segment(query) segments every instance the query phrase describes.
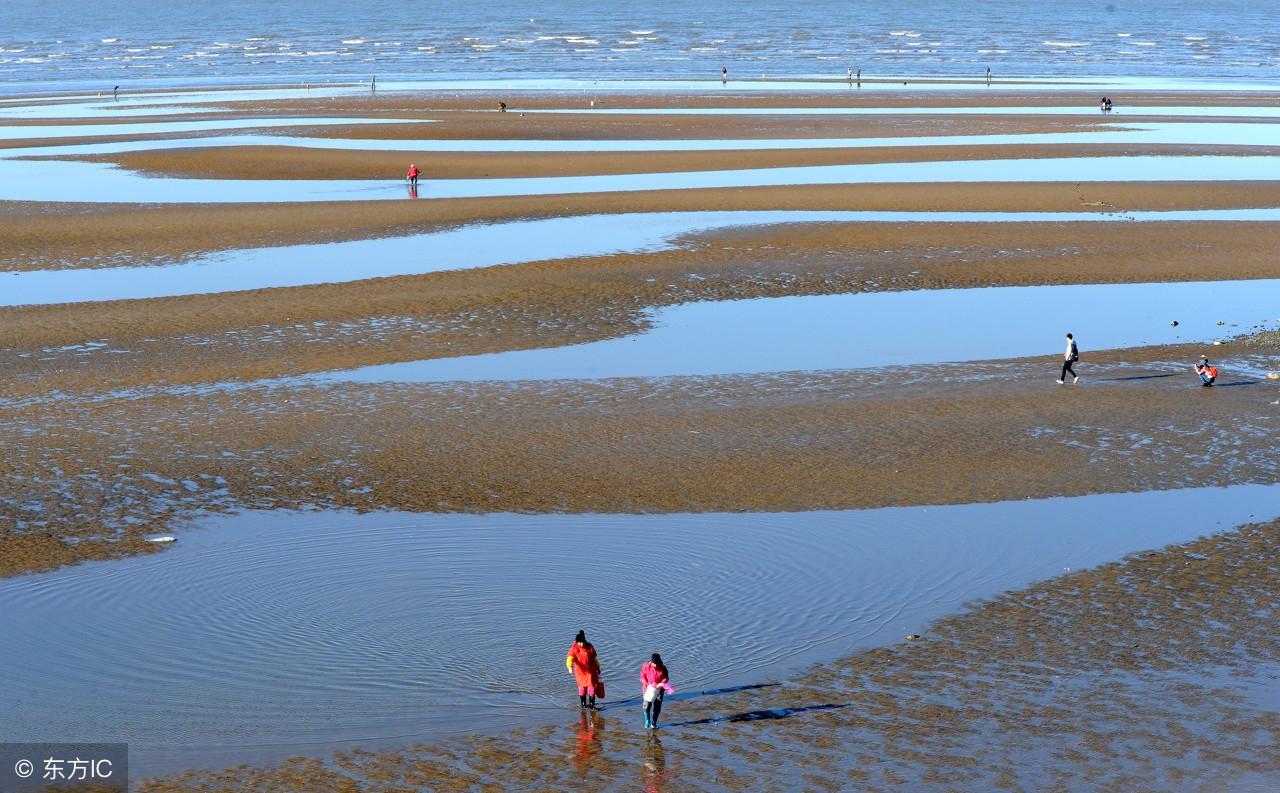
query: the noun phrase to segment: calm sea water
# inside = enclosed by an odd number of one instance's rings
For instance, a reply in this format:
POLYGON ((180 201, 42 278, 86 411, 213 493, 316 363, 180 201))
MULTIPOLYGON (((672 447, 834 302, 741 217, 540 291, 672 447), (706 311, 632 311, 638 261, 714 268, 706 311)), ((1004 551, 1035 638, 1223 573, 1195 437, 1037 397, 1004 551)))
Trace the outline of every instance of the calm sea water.
POLYGON ((413 0, 354 3, 347 0, 212 0, 197 3, 166 0, 7 0, 0 4, 0 85, 9 90, 49 87, 73 89, 120 83, 163 85, 307 80, 499 75, 593 77, 716 75, 723 64, 733 76, 824 74, 843 77, 847 68, 862 68, 864 75, 895 74, 982 75, 990 66, 997 77, 1024 74, 1280 78, 1280 35, 1274 0, 910 0, 887 2, 824 0, 784 3, 755 0, 650 0, 640 3, 480 0, 465 3, 413 0))

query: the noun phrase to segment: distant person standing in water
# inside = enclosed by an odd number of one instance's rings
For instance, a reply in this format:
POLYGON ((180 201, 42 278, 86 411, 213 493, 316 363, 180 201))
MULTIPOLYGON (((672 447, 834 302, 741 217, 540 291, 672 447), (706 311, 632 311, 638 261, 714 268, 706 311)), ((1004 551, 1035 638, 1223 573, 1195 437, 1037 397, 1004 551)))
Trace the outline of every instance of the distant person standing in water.
POLYGON ((584 630, 579 630, 566 656, 566 666, 574 675, 580 700, 580 707, 595 710, 597 696, 604 698, 604 688, 600 678, 600 666, 594 646, 586 640, 584 630))
POLYGON ((986 68, 985 78, 987 83, 990 84, 992 77, 992 71, 990 67, 986 68))
POLYGON ((1068 373, 1073 377, 1073 384, 1078 383, 1079 378, 1074 371, 1073 364, 1079 360, 1079 354, 1077 345, 1071 332, 1066 335, 1066 345, 1060 378, 1055 381, 1059 384, 1064 384, 1068 373))
POLYGON ((859 88, 861 84, 861 71, 860 66, 856 71, 856 81, 859 88))
POLYGON ((661 711, 664 693, 674 694, 674 689, 669 682, 669 674, 659 654, 653 653, 649 662, 643 665, 640 674, 645 728, 656 729, 659 716, 661 711))
POLYGON ((414 189, 418 187, 418 182, 421 171, 416 165, 411 163, 407 171, 406 178, 414 189))
POLYGON ((371 92, 376 93, 376 75, 372 76, 370 85, 371 87, 371 92))
POLYGON ((727 66, 722 66, 722 82, 726 82, 728 74, 727 66))
POLYGON ((118 100, 118 96, 119 86, 117 85, 113 87, 113 99, 114 99, 118 100))

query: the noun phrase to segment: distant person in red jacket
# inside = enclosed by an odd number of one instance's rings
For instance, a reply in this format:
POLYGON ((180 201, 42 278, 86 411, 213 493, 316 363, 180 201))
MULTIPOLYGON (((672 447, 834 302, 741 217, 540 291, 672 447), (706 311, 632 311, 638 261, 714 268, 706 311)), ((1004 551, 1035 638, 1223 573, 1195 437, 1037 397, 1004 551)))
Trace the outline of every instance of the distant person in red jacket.
POLYGON ((421 171, 415 164, 411 164, 408 169, 406 177, 412 187, 416 189, 421 171))
POLYGON ((597 696, 604 698, 604 687, 600 679, 600 666, 594 646, 586 640, 584 631, 579 630, 566 656, 566 666, 574 675, 582 708, 595 709, 597 696))

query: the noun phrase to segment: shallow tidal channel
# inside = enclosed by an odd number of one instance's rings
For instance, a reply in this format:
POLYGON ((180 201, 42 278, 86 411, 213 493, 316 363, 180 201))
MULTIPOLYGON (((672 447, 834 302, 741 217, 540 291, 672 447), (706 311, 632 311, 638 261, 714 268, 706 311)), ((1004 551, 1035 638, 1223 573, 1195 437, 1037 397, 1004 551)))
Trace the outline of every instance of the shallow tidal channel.
POLYGON ((385 745, 568 718, 576 699, 562 659, 574 632, 583 627, 600 650, 611 708, 636 697, 635 672, 648 653, 661 651, 684 698, 719 688, 780 679, 809 665, 901 639, 975 600, 1152 548, 1280 516, 1280 486, 1244 486, 937 507, 769 514, 567 515, 246 512, 201 520, 164 553, 0 581, 0 629, 8 638, 8 693, 0 704, 0 740, 44 740, 79 735, 130 743, 136 775, 237 762, 260 762, 354 745, 385 745))

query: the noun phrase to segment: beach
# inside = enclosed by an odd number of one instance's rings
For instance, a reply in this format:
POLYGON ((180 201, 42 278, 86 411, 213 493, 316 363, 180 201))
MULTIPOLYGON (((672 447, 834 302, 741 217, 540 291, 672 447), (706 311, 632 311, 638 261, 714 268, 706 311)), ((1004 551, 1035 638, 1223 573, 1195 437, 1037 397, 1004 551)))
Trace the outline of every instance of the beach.
POLYGON ((105 662, 42 637, 12 680, 29 695, 0 714, 2 740, 58 740, 67 701, 104 690, 82 724, 130 745, 136 790, 868 789, 1252 790, 1277 774, 1274 535, 1280 308, 1279 94, 1269 86, 1131 88, 1012 79, 990 92, 982 81, 935 79, 927 90, 843 86, 819 90, 808 80, 608 90, 350 87, 158 91, 114 108, 101 99, 38 94, 0 106, 0 293, 4 492, 0 494, 0 596, 14 634, 88 610, 132 640, 111 645, 105 662), (610 696, 601 712, 580 712, 560 666, 578 627, 607 649, 610 696), (631 676, 654 644, 683 676, 661 731, 641 731, 631 676), (1080 341, 1079 384, 1056 385, 1066 332, 1080 341), (172 600, 174 613, 125 618, 147 591, 172 600), (473 645, 494 654, 483 675, 454 664, 473 645), (1204 354, 1222 370, 1214 389, 1202 388, 1191 367, 1204 354), (680 552, 654 555, 621 538, 649 532, 680 552), (350 591, 325 610, 288 591, 328 597, 321 580, 350 591), (555 581, 580 575, 588 594, 561 603, 555 581), (183 613, 207 614, 208 640, 189 640, 183 613), (1113 91, 1120 113, 1097 110, 1100 92, 1113 91), (425 171, 417 189, 402 179, 410 161, 425 171), (221 640, 248 634, 246 657, 221 640))

